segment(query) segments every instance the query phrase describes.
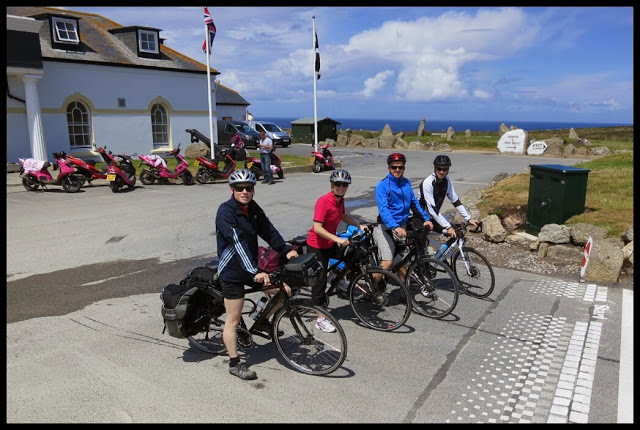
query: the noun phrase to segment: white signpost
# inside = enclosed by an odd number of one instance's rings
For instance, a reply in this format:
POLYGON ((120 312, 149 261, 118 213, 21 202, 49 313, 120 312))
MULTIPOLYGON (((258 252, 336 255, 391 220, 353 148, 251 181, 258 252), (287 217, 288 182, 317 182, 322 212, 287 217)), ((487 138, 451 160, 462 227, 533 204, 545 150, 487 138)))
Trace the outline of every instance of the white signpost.
POLYGON ((502 135, 497 145, 498 150, 502 153, 509 153, 524 154, 526 132, 522 129, 515 129, 517 130, 512 130, 502 135))
POLYGON ((527 154, 530 155, 542 155, 547 148, 547 146, 546 142, 542 141, 537 141, 533 143, 527 148, 527 154))

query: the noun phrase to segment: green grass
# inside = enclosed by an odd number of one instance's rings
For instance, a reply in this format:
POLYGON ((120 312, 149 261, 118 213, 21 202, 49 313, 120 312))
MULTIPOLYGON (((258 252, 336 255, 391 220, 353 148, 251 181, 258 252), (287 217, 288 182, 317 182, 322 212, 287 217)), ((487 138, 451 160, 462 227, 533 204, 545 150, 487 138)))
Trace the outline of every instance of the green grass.
MULTIPOLYGON (((585 162, 576 164, 575 167, 589 169, 585 202, 585 211, 568 219, 565 224, 587 223, 606 228, 610 237, 618 237, 628 229, 633 227, 633 154, 629 153, 611 155, 585 162)), ((504 201, 513 206, 520 205, 524 206, 528 204, 530 176, 527 172, 513 176, 498 182, 495 186, 482 192, 483 201, 477 204, 482 216, 501 212, 504 201)))

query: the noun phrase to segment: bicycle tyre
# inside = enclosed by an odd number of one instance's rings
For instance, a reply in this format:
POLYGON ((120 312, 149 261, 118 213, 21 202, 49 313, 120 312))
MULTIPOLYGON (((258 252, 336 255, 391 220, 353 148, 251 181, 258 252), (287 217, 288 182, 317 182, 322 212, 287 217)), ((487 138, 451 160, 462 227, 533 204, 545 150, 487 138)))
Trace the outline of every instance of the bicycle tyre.
POLYGON ((355 314, 366 326, 379 331, 393 331, 404 325, 410 315, 412 306, 409 297, 409 291, 405 284, 396 274, 380 268, 368 267, 366 272, 355 275, 348 287, 349 302, 355 314), (374 273, 383 275, 383 280, 372 290, 374 273), (382 290, 378 289, 379 285, 383 285, 382 290))
POLYGON ((451 313, 455 308, 457 304, 459 296, 459 283, 454 273, 447 264, 439 260, 428 257, 421 257, 413 262, 408 269, 406 277, 407 285, 412 300, 413 310, 426 317, 437 319, 443 318, 451 313))
POLYGON ((222 337, 225 321, 225 314, 224 301, 220 291, 212 289, 206 289, 206 308, 203 318, 209 319, 203 323, 204 330, 192 336, 188 336, 189 344, 202 351, 212 354, 218 354, 226 352, 226 348, 222 337))
POLYGON ((277 312, 273 319, 273 340, 280 354, 289 365, 299 372, 312 375, 323 375, 331 373, 340 367, 346 358, 347 352, 347 340, 343 329, 337 320, 324 309, 301 302, 290 303, 277 312), (315 327, 316 320, 318 314, 323 314, 335 327, 336 331, 331 333, 325 332, 315 327))
POLYGON ((495 285, 495 277, 493 269, 487 258, 482 254, 473 248, 469 247, 463 247, 462 249, 471 265, 470 270, 467 270, 466 264, 461 257, 460 251, 457 250, 451 258, 453 270, 459 281, 462 290, 466 293, 473 297, 480 298, 486 298, 493 292, 495 285))

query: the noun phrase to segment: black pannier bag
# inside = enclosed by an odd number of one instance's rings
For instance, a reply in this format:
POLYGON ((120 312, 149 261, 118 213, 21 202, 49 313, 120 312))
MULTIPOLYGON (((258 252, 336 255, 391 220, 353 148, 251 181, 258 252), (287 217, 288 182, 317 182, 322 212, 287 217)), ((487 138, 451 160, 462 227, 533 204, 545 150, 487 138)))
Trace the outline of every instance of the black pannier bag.
POLYGON ((205 285, 198 285, 198 281, 193 280, 188 282, 182 282, 179 284, 170 284, 165 287, 161 294, 162 305, 161 312, 164 322, 163 334, 167 329, 170 336, 178 338, 185 338, 196 334, 205 329, 204 325, 208 323, 207 318, 203 318, 206 308, 206 294, 202 289, 205 285))
POLYGON ((298 288, 307 287, 312 287, 320 278, 323 268, 321 264, 314 253, 307 253, 300 255, 294 259, 290 260, 284 267, 286 282, 290 287, 298 288))

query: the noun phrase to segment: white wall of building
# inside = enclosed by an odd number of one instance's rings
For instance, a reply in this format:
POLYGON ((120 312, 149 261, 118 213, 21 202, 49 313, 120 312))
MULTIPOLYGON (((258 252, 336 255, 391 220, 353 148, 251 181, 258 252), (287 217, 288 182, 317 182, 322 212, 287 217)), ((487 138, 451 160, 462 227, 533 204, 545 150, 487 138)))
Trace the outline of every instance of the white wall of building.
MULTIPOLYGON (((91 111, 92 139, 96 146, 106 146, 114 152, 148 154, 153 152, 150 111, 151 103, 161 100, 168 108, 170 129, 169 148, 177 147, 180 142, 183 149, 190 143, 189 136, 185 129, 194 128, 209 136, 209 117, 206 74, 184 73, 151 69, 110 67, 99 65, 44 61, 44 75, 37 85, 42 117, 43 133, 48 155, 60 149, 72 154, 69 144, 66 115, 66 103, 70 97, 80 95, 79 100, 85 102, 91 111), (118 108, 118 98, 125 98, 126 107, 118 108)), ((26 109, 23 103, 7 98, 7 118, 7 162, 15 162, 19 158, 31 157, 28 129, 26 125, 26 109)), ((10 94, 24 99, 24 86, 19 78, 8 78, 10 94)), ((216 107, 215 92, 212 92, 212 106, 216 107)), ((215 125, 216 112, 214 107, 213 116, 215 125)))

